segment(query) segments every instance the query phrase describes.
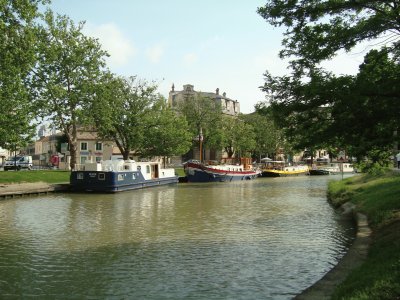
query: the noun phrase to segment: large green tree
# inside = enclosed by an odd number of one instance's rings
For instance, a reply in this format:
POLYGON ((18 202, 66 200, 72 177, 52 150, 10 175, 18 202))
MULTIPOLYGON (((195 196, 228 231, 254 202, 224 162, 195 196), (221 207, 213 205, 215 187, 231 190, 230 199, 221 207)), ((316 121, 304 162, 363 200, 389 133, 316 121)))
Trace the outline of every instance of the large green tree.
POLYGON ((253 150, 253 156, 260 159, 266 156, 273 158, 280 148, 287 148, 287 146, 284 139, 282 130, 277 127, 274 122, 272 117, 267 108, 263 103, 259 103, 256 107, 256 111, 261 111, 264 113, 254 113, 246 115, 241 116, 245 121, 247 123, 251 125, 253 129, 255 141, 255 146, 253 150))
POLYGON ((220 128, 220 142, 221 148, 223 148, 228 155, 228 158, 232 158, 235 154, 236 157, 249 156, 256 146, 254 127, 242 119, 235 116, 223 116, 220 128))
POLYGON ((49 10, 45 14, 45 22, 41 27, 39 33, 40 42, 37 48, 38 62, 35 69, 35 74, 32 79, 33 95, 35 104, 42 117, 50 121, 54 127, 61 130, 67 137, 71 156, 70 167, 74 168, 77 162, 77 132, 79 127, 91 113, 87 105, 92 102, 96 94, 96 86, 103 75, 106 55, 97 40, 86 36, 82 33, 83 23, 76 25, 66 16, 55 15, 49 10))
POLYGON ((48 1, 32 0, 23 0, 19 1, 9 0, 0 0, 0 105, 2 112, 0 115, 0 145, 9 149, 14 150, 23 146, 30 140, 34 133, 35 128, 32 122, 35 117, 35 112, 32 108, 26 82, 35 63, 35 46, 36 42, 35 27, 35 23, 39 16, 38 9, 38 5, 48 1))
POLYGON ((386 152, 388 145, 394 141, 394 133, 399 127, 399 115, 394 107, 398 106, 399 66, 400 7, 397 0, 365 0, 355 1, 341 0, 311 1, 299 0, 289 1, 272 0, 257 10, 272 26, 285 26, 286 30, 283 42, 283 49, 280 53, 281 58, 290 58, 293 72, 290 76, 275 77, 266 72, 264 90, 267 94, 269 102, 276 120, 284 128, 289 138, 298 148, 305 147, 310 148, 314 146, 326 147, 333 146, 349 149, 356 155, 360 156, 378 148, 386 152), (357 76, 335 76, 318 68, 318 64, 335 56, 339 50, 351 50, 357 43, 380 39, 376 45, 382 49, 371 51, 366 57, 357 76))
POLYGON ((152 107, 147 124, 147 128, 143 143, 143 148, 141 152, 143 156, 160 156, 167 157, 183 155, 188 152, 192 144, 192 135, 189 130, 187 121, 185 117, 176 113, 173 109, 168 106, 164 98, 160 98, 160 100, 152 107))
POLYGON ((289 76, 279 77, 267 76, 264 89, 270 99, 269 108, 272 112, 279 126, 283 128, 289 141, 298 149, 329 148, 335 147, 345 149, 351 152, 354 156, 361 157, 374 149, 381 149, 386 152, 394 138, 393 133, 400 125, 400 112, 395 108, 399 102, 400 68, 398 63, 389 58, 387 52, 374 50, 367 55, 364 62, 360 67, 360 73, 356 76, 336 76, 330 73, 315 69, 308 82, 304 82, 297 78, 289 76))
POLYGON ((97 89, 96 98, 91 104, 90 110, 93 118, 96 129, 101 138, 114 141, 118 147, 124 159, 128 159, 131 152, 140 155, 146 147, 145 142, 149 135, 149 131, 150 127, 155 125, 155 120, 153 108, 158 102, 164 99, 157 91, 157 85, 153 83, 133 77, 125 78, 116 76, 109 74, 107 77, 103 78, 101 86, 97 89))
POLYGON ((193 138, 198 140, 200 133, 204 146, 210 148, 218 148, 222 149, 220 142, 221 140, 219 136, 220 132, 219 130, 222 118, 222 110, 221 106, 217 104, 215 100, 209 97, 204 96, 200 93, 196 93, 192 95, 189 95, 181 102, 177 106, 178 113, 179 113, 186 117, 189 125, 189 130, 191 131, 193 138))

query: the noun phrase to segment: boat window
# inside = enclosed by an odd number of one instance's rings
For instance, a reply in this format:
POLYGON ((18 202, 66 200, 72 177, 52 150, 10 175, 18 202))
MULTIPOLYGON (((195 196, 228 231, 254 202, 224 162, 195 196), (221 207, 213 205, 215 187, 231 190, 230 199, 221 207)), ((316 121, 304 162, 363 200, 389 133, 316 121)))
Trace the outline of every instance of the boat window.
POLYGON ((132 175, 132 179, 135 180, 136 179, 136 175, 133 173, 132 175))
POLYGON ((77 179, 79 180, 83 180, 84 178, 84 174, 82 173, 77 173, 77 179))
POLYGON ((150 167, 148 164, 146 167, 146 171, 148 174, 152 171, 150 171, 150 167))
POLYGON ((105 173, 99 173, 98 175, 98 179, 101 180, 105 180, 105 173))
POLYGON ((124 179, 124 174, 118 174, 118 181, 123 181, 124 179))

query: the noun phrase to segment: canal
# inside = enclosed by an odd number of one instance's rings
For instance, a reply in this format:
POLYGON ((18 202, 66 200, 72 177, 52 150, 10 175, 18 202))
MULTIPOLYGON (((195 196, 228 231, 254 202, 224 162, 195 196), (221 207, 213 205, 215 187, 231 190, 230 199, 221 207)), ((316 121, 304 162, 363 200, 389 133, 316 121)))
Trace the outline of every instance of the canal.
POLYGON ((290 299, 319 279, 336 264, 346 251, 354 236, 352 224, 342 222, 338 213, 326 202, 327 181, 342 178, 333 176, 301 176, 292 178, 261 178, 250 181, 226 183, 184 184, 113 194, 53 194, 29 198, 0 200, 0 296, 12 298, 98 299, 102 298, 129 299, 290 299))

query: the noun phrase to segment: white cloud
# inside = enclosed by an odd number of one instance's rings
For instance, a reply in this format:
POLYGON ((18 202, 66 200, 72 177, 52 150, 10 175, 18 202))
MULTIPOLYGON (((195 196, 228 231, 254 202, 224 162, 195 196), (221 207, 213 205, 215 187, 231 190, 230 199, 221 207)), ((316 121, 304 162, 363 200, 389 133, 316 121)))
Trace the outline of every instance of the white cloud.
POLYGON ((164 53, 164 46, 159 44, 160 45, 156 45, 148 49, 147 48, 146 54, 149 59, 151 63, 155 64, 159 62, 164 53))
POLYGON ((194 53, 189 53, 185 55, 184 54, 183 60, 184 64, 188 66, 193 65, 198 59, 198 55, 194 53))
POLYGON ((89 24, 85 27, 85 32, 89 35, 99 39, 99 41, 103 47, 110 55, 108 59, 109 63, 114 66, 121 66, 127 63, 130 59, 134 57, 136 53, 136 50, 131 41, 126 37, 124 35, 116 25, 112 23, 108 23, 97 26, 89 24))

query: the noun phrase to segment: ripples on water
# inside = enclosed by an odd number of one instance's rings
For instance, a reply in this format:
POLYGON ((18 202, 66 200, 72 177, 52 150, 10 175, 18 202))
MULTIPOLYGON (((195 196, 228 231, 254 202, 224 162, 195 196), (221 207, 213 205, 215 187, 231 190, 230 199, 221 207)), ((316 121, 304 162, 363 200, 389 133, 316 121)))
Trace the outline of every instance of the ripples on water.
POLYGON ((345 252, 354 233, 350 225, 341 223, 338 216, 326 201, 326 187, 328 176, 316 177, 302 177, 292 178, 262 178, 252 181, 211 184, 186 184, 108 195, 94 194, 55 194, 47 196, 0 201, 0 295, 12 297, 95 298, 172 299, 290 299, 317 280, 333 267, 345 252))

